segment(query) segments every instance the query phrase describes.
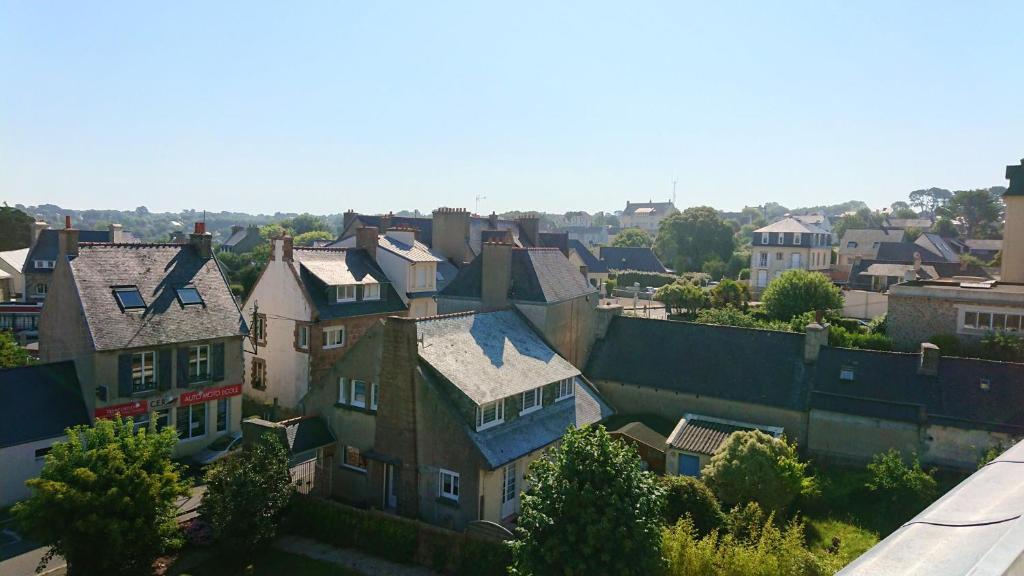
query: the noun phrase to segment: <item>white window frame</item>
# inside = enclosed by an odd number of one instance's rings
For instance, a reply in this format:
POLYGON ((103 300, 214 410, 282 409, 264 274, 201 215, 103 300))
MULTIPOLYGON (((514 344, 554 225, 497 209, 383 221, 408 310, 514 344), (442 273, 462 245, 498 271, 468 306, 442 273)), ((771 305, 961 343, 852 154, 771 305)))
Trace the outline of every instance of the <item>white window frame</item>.
POLYGON ((356 300, 356 285, 348 284, 350 285, 339 285, 335 286, 335 303, 352 302, 356 300), (351 291, 351 296, 348 295, 349 291, 351 291))
POLYGON ((199 345, 195 346, 191 346, 189 350, 188 381, 193 383, 196 382, 208 381, 211 377, 211 368, 210 345, 199 345), (194 374, 193 376, 193 366, 195 366, 194 374), (205 372, 200 370, 205 367, 205 372))
POLYGON ((503 467, 502 488, 502 505, 513 500, 517 497, 518 469, 517 462, 514 461, 503 467))
POLYGON ((371 395, 370 400, 370 409, 375 411, 378 407, 379 387, 379 382, 372 382, 370 386, 371 390, 370 391, 371 395))
POLYGON ((769 282, 768 273, 766 269, 762 269, 757 271, 757 281, 756 283, 757 287, 762 288, 766 286, 769 282))
POLYGON ((184 441, 205 438, 209 433, 208 427, 209 413, 209 408, 206 403, 199 403, 186 406, 178 407, 176 416, 175 429, 180 432, 177 420, 184 413, 188 423, 189 436, 179 436, 179 440, 184 441), (193 420, 193 411, 202 406, 203 408, 202 423, 193 420), (192 435, 193 429, 201 425, 203 430, 201 434, 192 435))
POLYGON ((759 253, 759 257, 758 266, 763 267, 767 267, 769 260, 769 253, 763 251, 759 253))
POLYGON ((309 325, 303 324, 299 324, 297 327, 297 347, 303 350, 308 350, 309 346, 309 325))
POLYGON ((766 245, 770 244, 770 233, 764 232, 761 233, 762 238, 761 239, 761 243, 762 245, 766 245))
POLYGON ((225 432, 230 429, 231 421, 231 398, 222 398, 214 401, 214 424, 215 432, 225 432), (224 427, 221 429, 219 419, 220 413, 220 408, 223 404, 224 408, 224 427))
POLYGON ((338 384, 338 395, 337 404, 348 404, 348 385, 349 380, 345 377, 339 377, 338 384))
POLYGON ((801 245, 802 233, 794 233, 794 245, 801 245))
POLYGON ((254 374, 252 385, 254 389, 259 389, 263 390, 266 389, 267 383, 267 375, 266 362, 261 358, 253 358, 253 371, 259 374, 260 378, 257 379, 254 374))
POLYGON ((56 261, 54 260, 34 260, 34 268, 50 269, 54 269, 56 261))
POLYGON ((523 409, 519 412, 520 416, 534 412, 542 408, 543 404, 543 390, 541 386, 527 391, 521 394, 522 405, 523 409), (533 402, 532 406, 527 406, 527 398, 531 398, 533 402))
POLYGON ((785 233, 783 232, 779 232, 778 235, 778 239, 777 244, 780 245, 784 245, 785 233))
POLYGON ((859 247, 858 242, 852 240, 847 242, 846 247, 848 249, 855 249, 859 247))
POLYGON ((379 300, 381 296, 381 288, 380 284, 376 283, 369 283, 363 285, 363 300, 379 300))
POLYGON ((132 354, 132 394, 147 393, 157 389, 157 358, 156 351, 147 351, 137 352, 132 354), (140 360, 138 384, 136 382, 136 356, 140 360))
POLYGON ((483 404, 476 407, 476 430, 481 431, 504 423, 505 399, 501 399, 496 401, 483 404), (495 419, 484 422, 484 417, 486 412, 492 405, 494 408, 495 419))
POLYGON ((995 332, 1018 333, 1024 332, 1024 309, 1015 308, 991 307, 968 305, 957 305, 957 334, 983 335, 995 332), (1007 328, 1007 319, 1012 316, 1017 318, 1017 328, 1007 328), (1002 328, 995 328, 994 315, 1003 315, 1002 328), (968 326, 966 322, 966 314, 974 314, 975 320, 973 326, 968 326), (982 315, 988 316, 988 327, 981 327, 980 320, 982 315))
POLYGON ((575 377, 572 378, 562 379, 557 384, 556 402, 568 399, 574 397, 575 389, 575 377))
POLYGON ((323 345, 323 349, 331 349, 344 347, 346 343, 346 333, 345 326, 333 326, 331 327, 327 327, 323 329, 324 340, 323 345), (340 341, 336 342, 331 342, 336 339, 330 337, 330 334, 340 333, 340 341))
POLYGON ((37 283, 34 288, 34 294, 38 296, 46 296, 48 293, 48 285, 45 283, 37 283))
POLYGON ((341 465, 345 468, 360 472, 367 473, 367 467, 359 465, 358 461, 361 460, 364 462, 366 461, 365 456, 362 455, 362 450, 354 446, 348 445, 343 445, 342 461, 341 465), (350 449, 355 451, 359 459, 355 464, 349 463, 349 451, 350 449))
POLYGON ((349 399, 350 406, 361 408, 366 408, 369 401, 370 387, 366 381, 352 378, 349 399), (357 400, 357 385, 362 385, 362 400, 357 400))
POLYGON ((460 493, 460 477, 459 473, 449 470, 441 468, 439 472, 438 496, 447 499, 458 502, 460 493), (450 488, 446 490, 445 485, 446 477, 448 478, 450 488))

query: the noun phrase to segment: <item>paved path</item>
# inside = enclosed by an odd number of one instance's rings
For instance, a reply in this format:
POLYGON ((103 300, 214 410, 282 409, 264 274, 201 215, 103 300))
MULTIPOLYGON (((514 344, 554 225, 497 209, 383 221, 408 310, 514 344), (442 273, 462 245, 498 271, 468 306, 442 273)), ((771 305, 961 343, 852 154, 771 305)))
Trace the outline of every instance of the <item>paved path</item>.
POLYGON ((395 563, 362 553, 356 550, 337 548, 309 539, 293 536, 282 536, 274 542, 274 546, 280 550, 339 565, 355 571, 365 576, 437 576, 437 573, 425 568, 395 563))

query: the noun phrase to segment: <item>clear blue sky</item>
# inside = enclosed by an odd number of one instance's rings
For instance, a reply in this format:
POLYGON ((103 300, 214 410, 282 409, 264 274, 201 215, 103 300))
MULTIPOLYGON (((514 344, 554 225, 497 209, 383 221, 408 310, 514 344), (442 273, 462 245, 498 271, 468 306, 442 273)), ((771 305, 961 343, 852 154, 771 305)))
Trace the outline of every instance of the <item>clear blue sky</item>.
POLYGON ((53 203, 73 208, 123 208, 338 212, 350 208, 366 212, 446 206, 473 207, 475 194, 487 195, 479 210, 616 210, 628 199, 668 198, 677 179, 679 206, 708 204, 727 210, 774 200, 791 207, 859 199, 879 207, 922 187, 966 188, 1005 184, 1003 169, 1024 155, 1024 2, 578 2, 465 2, 49 2, 0 2, 0 200, 24 204, 53 203))

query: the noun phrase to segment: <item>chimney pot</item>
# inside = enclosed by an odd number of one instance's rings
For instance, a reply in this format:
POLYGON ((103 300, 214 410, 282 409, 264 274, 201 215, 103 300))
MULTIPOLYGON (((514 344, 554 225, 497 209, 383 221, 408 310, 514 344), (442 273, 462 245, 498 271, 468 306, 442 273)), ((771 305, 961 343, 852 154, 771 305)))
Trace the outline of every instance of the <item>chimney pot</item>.
POLYGON ((194 234, 205 234, 206 231, 205 226, 205 222, 201 222, 197 221, 194 225, 194 234))
POLYGON ((206 259, 212 257, 212 236, 205 232, 205 222, 195 222, 194 228, 195 232, 189 235, 189 243, 201 258, 206 259))
POLYGON ((806 325, 805 331, 804 354, 804 362, 810 364, 815 363, 818 359, 821 347, 828 343, 829 329, 827 325, 823 325, 817 322, 806 325))

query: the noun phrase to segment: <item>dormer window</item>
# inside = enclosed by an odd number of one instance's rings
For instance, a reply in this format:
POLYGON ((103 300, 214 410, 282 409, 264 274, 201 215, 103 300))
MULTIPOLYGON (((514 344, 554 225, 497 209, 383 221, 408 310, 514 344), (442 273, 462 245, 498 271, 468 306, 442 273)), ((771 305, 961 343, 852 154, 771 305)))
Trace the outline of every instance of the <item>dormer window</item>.
POLYGON ((574 378, 569 378, 558 381, 558 389, 556 397, 556 401, 564 400, 574 396, 574 378))
POLYGON ((500 424, 504 423, 504 415, 505 399, 487 403, 476 407, 476 428, 478 432, 500 424))
POLYGON ((802 234, 800 233, 794 233, 794 244, 797 245, 801 244, 802 234))
POLYGON ((365 284, 363 287, 363 300, 380 300, 380 284, 365 284))
POLYGON ((761 244, 766 245, 770 243, 770 233, 762 233, 761 236, 761 244))
POLYGON ((519 415, 523 415, 538 410, 542 407, 542 388, 536 388, 523 393, 522 394, 522 409, 519 415))
POLYGON ((195 305, 202 305, 203 301, 197 289, 191 286, 187 286, 176 289, 177 298, 182 306, 195 305))
POLYGON ((132 310, 145 310, 146 304, 138 288, 134 286, 129 287, 114 287, 114 295, 119 305, 123 311, 132 310))
POLYGON ((335 291, 335 301, 340 303, 343 302, 350 302, 356 300, 356 285, 340 285, 334 287, 335 291))
POLYGON ((785 234, 786 233, 779 232, 778 235, 777 240, 777 244, 782 245, 784 244, 785 234))

